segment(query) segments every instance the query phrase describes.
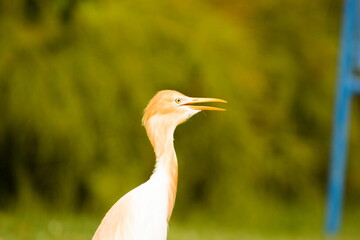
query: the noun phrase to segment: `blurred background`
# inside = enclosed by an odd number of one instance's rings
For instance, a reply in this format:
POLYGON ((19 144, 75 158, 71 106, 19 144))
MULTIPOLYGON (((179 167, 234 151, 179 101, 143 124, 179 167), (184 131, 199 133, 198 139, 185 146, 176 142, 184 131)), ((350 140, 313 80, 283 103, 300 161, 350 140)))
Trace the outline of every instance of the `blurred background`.
MULTIPOLYGON (((163 89, 175 89, 189 96, 222 98, 228 101, 226 112, 218 113, 208 112, 199 114, 176 130, 175 143, 179 162, 179 182, 177 200, 170 226, 169 239, 313 239, 322 238, 334 97, 337 69, 342 8, 342 1, 334 0, 257 0, 253 1, 237 0, 105 0, 0 0, 0 239, 90 239, 105 212, 124 194, 148 179, 154 166, 155 156, 141 124, 142 113, 147 103, 156 92, 163 89)), ((360 133, 360 101, 356 98, 352 111, 343 232, 342 239, 358 239, 360 216, 360 133)))

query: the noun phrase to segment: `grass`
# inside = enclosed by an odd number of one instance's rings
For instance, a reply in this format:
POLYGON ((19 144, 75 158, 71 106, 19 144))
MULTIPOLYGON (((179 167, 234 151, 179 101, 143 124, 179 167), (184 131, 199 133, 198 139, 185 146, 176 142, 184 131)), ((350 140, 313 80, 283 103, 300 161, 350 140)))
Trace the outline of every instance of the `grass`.
MULTIPOLYGON (((80 215, 64 215, 62 214, 52 215, 41 213, 37 214, 23 213, 19 212, 13 213, 6 213, 2 212, 0 215, 0 240, 59 240, 68 239, 83 240, 91 238, 99 222, 99 217, 80 215)), ((171 224, 168 237, 168 240, 224 240, 236 240, 240 239, 249 240, 321 240, 325 239, 322 233, 320 226, 314 226, 305 231, 300 231, 274 230, 272 226, 267 227, 261 227, 257 230, 253 227, 243 224, 239 224, 240 228, 235 228, 236 224, 232 224, 227 227, 224 225, 217 225, 213 223, 206 223, 200 220, 194 220, 182 222, 174 220, 171 224)), ((339 237, 333 239, 342 240, 359 240, 360 232, 358 229, 359 215, 351 215, 347 214, 342 233, 339 237)))
POLYGON ((17 213, 13 214, 5 213, 7 214, 2 213, 0 216, 0 240, 23 240, 28 239, 45 240, 50 239, 54 240, 61 239, 74 239, 78 240, 87 239, 91 239, 93 229, 96 228, 96 222, 94 218, 83 216, 48 216, 45 214, 25 214, 17 213))

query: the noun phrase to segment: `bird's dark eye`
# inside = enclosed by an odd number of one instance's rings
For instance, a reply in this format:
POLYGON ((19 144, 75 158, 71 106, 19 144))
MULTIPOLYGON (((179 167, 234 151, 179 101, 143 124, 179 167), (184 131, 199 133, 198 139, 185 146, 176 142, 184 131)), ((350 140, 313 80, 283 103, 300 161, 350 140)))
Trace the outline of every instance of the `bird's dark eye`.
POLYGON ((180 98, 176 98, 175 101, 178 105, 181 101, 181 99, 180 98))

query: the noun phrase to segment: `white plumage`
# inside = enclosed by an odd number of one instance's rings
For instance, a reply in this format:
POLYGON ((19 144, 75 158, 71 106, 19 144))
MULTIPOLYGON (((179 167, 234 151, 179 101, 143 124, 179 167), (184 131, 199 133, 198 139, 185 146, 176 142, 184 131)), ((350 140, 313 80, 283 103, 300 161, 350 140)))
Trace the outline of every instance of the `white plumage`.
POLYGON ((176 126, 182 123, 195 114, 202 110, 224 110, 219 108, 194 105, 190 104, 205 102, 227 102, 223 100, 212 98, 190 98, 178 92, 170 90, 159 91, 149 103, 144 112, 143 123, 146 129, 147 133, 156 155, 156 164, 155 169, 149 180, 126 194, 112 206, 103 219, 93 237, 93 240, 165 240, 167 236, 168 222, 170 219, 174 205, 176 196, 178 168, 176 155, 173 142, 173 136, 176 126))

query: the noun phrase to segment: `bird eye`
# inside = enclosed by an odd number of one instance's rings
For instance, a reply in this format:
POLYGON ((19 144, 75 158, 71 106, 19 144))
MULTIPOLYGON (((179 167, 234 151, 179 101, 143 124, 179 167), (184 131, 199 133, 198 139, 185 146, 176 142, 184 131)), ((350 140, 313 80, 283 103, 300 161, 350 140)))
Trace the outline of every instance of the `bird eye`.
POLYGON ((181 99, 180 98, 176 98, 175 101, 178 105, 181 101, 181 99))

